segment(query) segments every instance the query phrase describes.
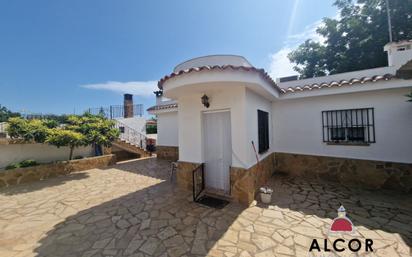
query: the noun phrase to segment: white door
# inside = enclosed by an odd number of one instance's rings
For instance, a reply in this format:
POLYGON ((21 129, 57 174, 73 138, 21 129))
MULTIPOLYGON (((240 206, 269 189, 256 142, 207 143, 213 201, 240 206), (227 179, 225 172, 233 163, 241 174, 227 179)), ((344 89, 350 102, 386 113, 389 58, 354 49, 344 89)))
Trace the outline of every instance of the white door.
POLYGON ((230 194, 230 168, 232 160, 231 132, 230 113, 229 111, 220 111, 218 112, 205 112, 203 115, 203 131, 204 139, 203 137, 205 165, 205 187, 214 190, 220 191, 226 194, 230 194))

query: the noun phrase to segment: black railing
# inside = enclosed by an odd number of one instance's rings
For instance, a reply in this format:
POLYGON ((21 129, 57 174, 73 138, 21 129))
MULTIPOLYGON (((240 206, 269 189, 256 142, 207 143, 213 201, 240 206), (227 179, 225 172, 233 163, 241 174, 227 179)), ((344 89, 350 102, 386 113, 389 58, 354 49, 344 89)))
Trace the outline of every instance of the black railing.
POLYGON ((349 142, 374 143, 376 142, 375 135, 374 110, 373 108, 362 108, 360 109, 330 110, 326 111, 322 111, 323 142, 349 142))
POLYGON ((193 201, 196 202, 201 194, 205 187, 204 170, 204 163, 202 163, 194 169, 192 173, 193 191, 193 201))
MULTIPOLYGON (((89 108, 89 109, 85 111, 87 112, 94 115, 102 115, 107 118, 110 119, 121 118, 125 116, 125 108, 127 108, 127 106, 121 105, 112 105, 108 107, 89 108)), ((133 117, 138 116, 142 117, 143 115, 143 105, 141 104, 134 104, 133 106, 132 104, 133 110, 133 117)))

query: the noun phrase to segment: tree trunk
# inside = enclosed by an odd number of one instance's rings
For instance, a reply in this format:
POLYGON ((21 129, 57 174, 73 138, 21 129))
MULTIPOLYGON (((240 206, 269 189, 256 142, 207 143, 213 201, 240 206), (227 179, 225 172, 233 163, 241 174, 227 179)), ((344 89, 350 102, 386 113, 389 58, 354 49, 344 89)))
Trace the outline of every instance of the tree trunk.
POLYGON ((70 150, 69 160, 72 160, 73 154, 74 146, 72 146, 71 145, 70 150))

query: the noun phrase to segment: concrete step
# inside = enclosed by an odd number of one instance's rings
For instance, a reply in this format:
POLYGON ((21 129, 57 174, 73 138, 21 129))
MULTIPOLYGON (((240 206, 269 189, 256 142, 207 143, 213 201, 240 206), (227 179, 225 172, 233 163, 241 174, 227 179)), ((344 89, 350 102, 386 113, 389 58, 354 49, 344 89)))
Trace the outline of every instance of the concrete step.
POLYGON ((233 197, 224 193, 224 192, 219 191, 214 189, 207 188, 203 191, 202 195, 205 195, 216 198, 228 201, 233 201, 233 197))
POLYGON ((151 155, 148 151, 139 147, 123 141, 122 140, 118 140, 114 142, 113 141, 113 145, 126 151, 127 151, 139 154, 142 157, 147 157, 151 155))

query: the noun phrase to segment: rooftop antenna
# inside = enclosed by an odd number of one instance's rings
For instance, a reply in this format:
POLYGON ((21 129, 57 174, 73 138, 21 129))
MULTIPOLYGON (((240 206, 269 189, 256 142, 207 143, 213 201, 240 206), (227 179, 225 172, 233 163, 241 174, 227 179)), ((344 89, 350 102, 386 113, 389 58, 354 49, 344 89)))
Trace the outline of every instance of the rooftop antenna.
POLYGON ((390 11, 389 0, 386 0, 387 17, 388 21, 389 38, 389 41, 392 42, 393 42, 392 33, 392 29, 391 20, 390 11))

